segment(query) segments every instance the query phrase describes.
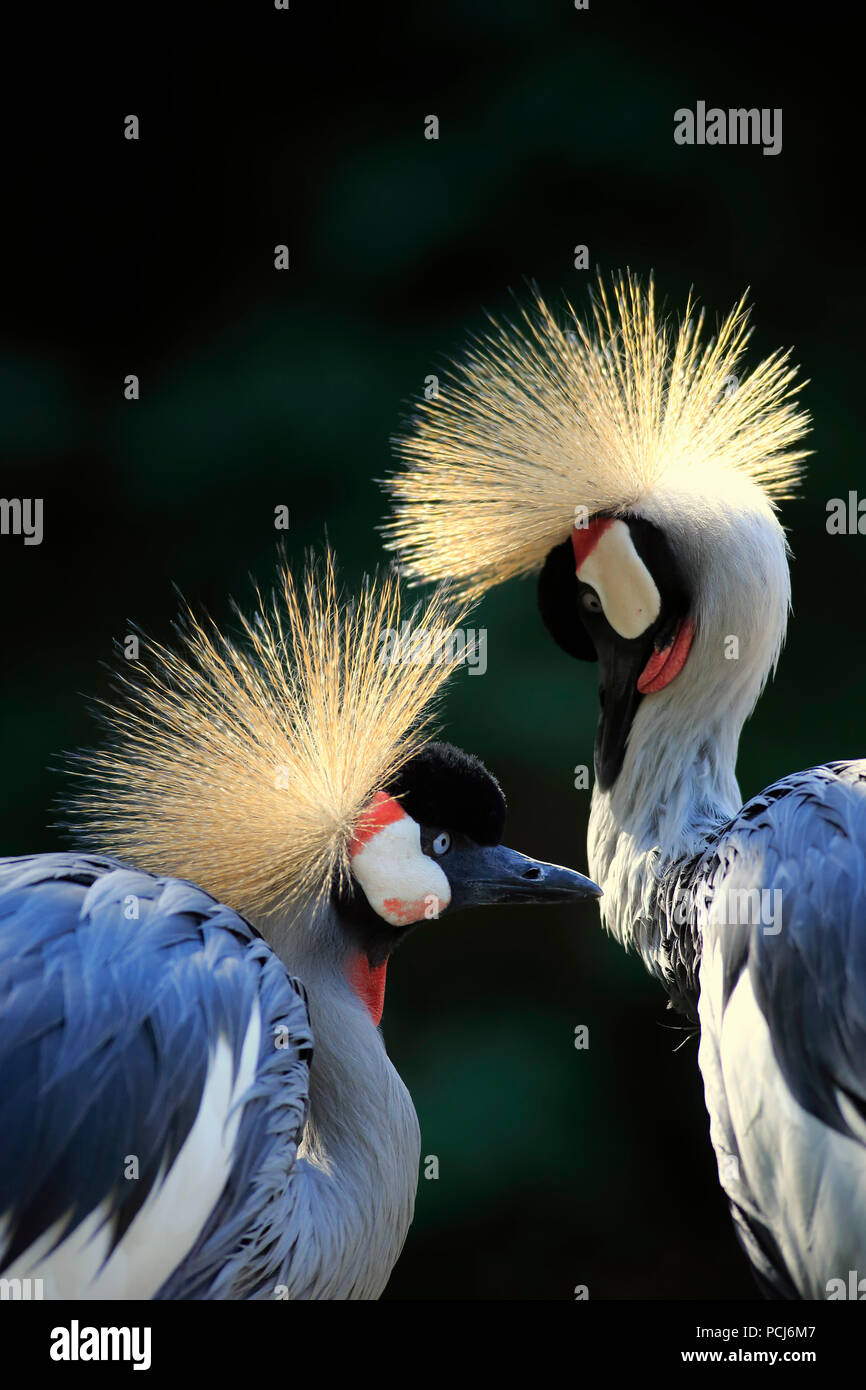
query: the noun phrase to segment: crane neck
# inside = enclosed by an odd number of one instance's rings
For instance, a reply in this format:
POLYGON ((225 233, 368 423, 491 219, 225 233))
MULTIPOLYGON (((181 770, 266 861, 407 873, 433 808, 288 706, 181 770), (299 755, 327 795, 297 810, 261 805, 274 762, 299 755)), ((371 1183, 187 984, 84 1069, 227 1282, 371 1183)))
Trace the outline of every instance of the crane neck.
POLYGON ((604 924, 624 946, 638 951, 649 971, 664 984, 674 1002, 690 1011, 696 996, 696 979, 700 956, 700 937, 695 921, 679 921, 665 910, 665 887, 686 862, 701 852, 719 829, 742 805, 735 770, 739 738, 748 708, 718 707, 703 719, 685 718, 681 703, 661 696, 645 699, 634 720, 622 768, 611 789, 593 789, 588 840, 589 871, 605 892, 600 904, 604 924))
POLYGON ((690 594, 694 636, 685 660, 669 684, 645 694, 635 709, 620 770, 606 791, 594 788, 588 842, 590 872, 605 890, 601 906, 605 923, 624 945, 634 947, 674 996, 693 994, 701 941, 694 913, 682 924, 667 910, 666 893, 677 879, 698 871, 690 863, 742 806, 735 770, 740 734, 776 664, 785 635, 790 601, 790 580, 786 539, 773 507, 758 484, 727 475, 724 486, 697 494, 674 483, 641 505, 641 514, 661 527, 681 566, 686 591, 690 594))
POLYGON ((291 1298, 376 1298, 381 1293, 400 1252, 413 1215, 420 1151, 420 1130, 410 1096, 387 1055, 382 1036, 351 979, 356 962, 331 908, 320 909, 315 921, 268 931, 270 941, 291 974, 300 979, 307 993, 314 1043, 310 1076, 309 1111, 298 1153, 299 1163, 291 1219, 299 1224, 294 1256, 287 1274, 291 1298))

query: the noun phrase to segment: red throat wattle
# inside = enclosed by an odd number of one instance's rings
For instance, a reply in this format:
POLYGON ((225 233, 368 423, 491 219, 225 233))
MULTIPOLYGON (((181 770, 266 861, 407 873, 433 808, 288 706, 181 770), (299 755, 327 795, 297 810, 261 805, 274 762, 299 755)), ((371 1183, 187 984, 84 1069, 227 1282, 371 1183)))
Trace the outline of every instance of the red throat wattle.
POLYGON ((358 953, 350 962, 348 975, 351 986, 356 994, 366 1006, 375 1026, 379 1026, 383 1013, 386 978, 387 960, 377 967, 372 967, 364 953, 358 953))
POLYGON ((695 624, 692 616, 680 620, 668 645, 652 653, 637 682, 637 689, 642 694, 655 693, 665 688, 681 671, 688 656, 695 634, 695 624))
MULTIPOLYGON (((371 966, 366 955, 361 951, 351 959, 348 969, 348 977, 353 990, 366 1007, 374 1024, 378 1027, 381 1021, 384 1006, 387 960, 377 967, 371 966)), ((375 794, 369 806, 357 822, 349 850, 351 856, 358 854, 371 839, 385 827, 401 819, 405 813, 400 803, 385 792, 380 791, 375 794)))

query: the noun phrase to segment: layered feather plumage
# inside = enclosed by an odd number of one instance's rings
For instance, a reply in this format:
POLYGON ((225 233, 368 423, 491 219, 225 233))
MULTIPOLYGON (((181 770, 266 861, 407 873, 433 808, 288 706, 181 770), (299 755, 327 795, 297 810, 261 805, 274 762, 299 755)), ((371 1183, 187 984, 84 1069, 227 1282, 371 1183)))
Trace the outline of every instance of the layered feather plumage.
POLYGON ((349 846, 355 827, 375 794, 425 742, 438 693, 462 654, 444 641, 432 661, 389 660, 387 638, 408 621, 411 630, 450 634, 462 615, 441 591, 406 614, 394 575, 369 580, 355 601, 341 599, 330 552, 319 565, 310 560, 299 586, 285 565, 269 601, 256 590, 257 606, 250 618, 238 612, 242 637, 236 642, 186 609, 178 624, 179 650, 143 640, 141 661, 127 663, 119 676, 120 701, 100 703, 109 729, 104 747, 74 756, 73 769, 86 780, 69 805, 70 818, 88 846, 155 873, 190 879, 241 912, 259 918, 323 895, 348 872, 349 846))
POLYGON ((569 304, 562 323, 540 296, 522 311, 518 325, 493 323, 446 379, 439 396, 420 402, 410 430, 396 442, 407 469, 386 479, 394 510, 383 528, 386 546, 398 553, 404 575, 416 581, 448 579, 473 598, 502 580, 539 569, 551 547, 565 539, 576 521, 598 512, 634 512, 664 482, 667 491, 679 481, 689 494, 716 494, 730 484, 754 483, 774 503, 792 493, 806 452, 800 445, 810 419, 796 404, 796 371, 787 352, 776 352, 746 373, 742 364, 751 329, 745 295, 711 338, 704 333, 704 315, 690 299, 676 329, 657 313, 654 288, 627 274, 614 279, 610 293, 601 279, 589 319, 583 323, 569 304))

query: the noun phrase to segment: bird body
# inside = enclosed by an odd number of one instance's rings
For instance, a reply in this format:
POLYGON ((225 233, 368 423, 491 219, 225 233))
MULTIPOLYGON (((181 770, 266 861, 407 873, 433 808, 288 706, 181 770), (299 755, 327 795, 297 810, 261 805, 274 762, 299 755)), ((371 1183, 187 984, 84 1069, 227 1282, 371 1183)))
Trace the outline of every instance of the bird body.
MULTIPOLYGON (((157 647, 152 663, 125 679, 126 703, 110 709, 110 743, 75 763, 87 778, 74 815, 111 853, 50 854, 0 861, 0 1131, 8 1138, 0 1161, 0 1274, 7 1279, 40 1279, 47 1298, 370 1299, 381 1295, 412 1222, 421 1136, 411 1098, 388 1057, 380 1029, 387 961, 411 928, 459 908, 497 901, 570 901, 600 892, 580 874, 522 856, 500 844, 506 806, 499 786, 478 760, 421 733, 431 703, 451 668, 379 663, 382 630, 399 623, 399 596, 393 580, 366 587, 357 603, 340 606, 330 560, 324 573, 308 570, 303 600, 286 570, 281 598, 244 624, 245 647, 193 622, 180 653, 157 647)), ((438 596, 420 614, 429 628, 445 616, 438 596)))
POLYGON ((4 1059, 3 1132, 18 1139, 5 1150, 3 1191, 16 1191, 16 1222, 4 1277, 42 1278, 45 1296, 104 1298, 378 1298, 403 1244, 413 1211, 420 1139, 412 1102, 387 1056, 380 1031, 343 971, 344 943, 328 909, 320 909, 317 930, 331 951, 290 951, 299 933, 276 934, 309 986, 302 986, 273 949, 244 919, 191 884, 141 873, 101 857, 57 853, 0 862, 0 941, 4 1005, 0 1019, 0 1055, 4 1059), (64 1239, 69 1213, 84 1217, 64 1239), (33 1123, 33 1088, 40 1092, 38 1124, 33 1123))
POLYGON ((747 803, 709 845, 693 875, 708 889, 699 972, 700 1062, 720 1176, 745 1247, 765 1288, 780 1296, 825 1299, 863 1263, 866 1250, 866 929, 866 761, 821 766, 783 779, 747 803), (756 902, 755 883, 766 898, 756 902))
POLYGON ((450 577, 473 596, 509 576, 537 570, 540 613, 552 637, 570 656, 599 662, 600 704, 588 841, 589 870, 603 887, 602 919, 623 946, 637 951, 678 1008, 702 1025, 699 1059, 720 1175, 741 1240, 765 1291, 788 1296, 829 1297, 866 1259, 866 763, 835 763, 785 778, 743 805, 735 775, 739 735, 780 655, 790 602, 787 544, 775 509, 798 479, 808 418, 796 407, 794 369, 777 353, 746 374, 742 362, 749 330, 742 300, 708 342, 690 304, 676 332, 657 318, 653 288, 626 276, 601 293, 589 328, 572 315, 564 329, 541 302, 521 329, 498 329, 474 348, 443 403, 424 404, 401 445, 408 468, 388 482, 396 505, 385 534, 413 579, 450 577))
POLYGON ((681 783, 667 785, 663 849, 659 827, 628 813, 618 820, 616 806, 628 799, 629 752, 613 796, 595 789, 591 811, 588 853, 590 871, 605 888, 606 924, 621 941, 638 950, 651 973, 662 983, 673 1006, 700 1024, 699 1062, 720 1178, 740 1238, 765 1291, 784 1297, 826 1298, 833 1282, 864 1266, 866 1230, 866 762, 828 765, 785 777, 732 813, 730 801, 709 782, 706 766, 683 765, 681 783), (671 814, 677 805, 681 815, 678 843, 671 814))

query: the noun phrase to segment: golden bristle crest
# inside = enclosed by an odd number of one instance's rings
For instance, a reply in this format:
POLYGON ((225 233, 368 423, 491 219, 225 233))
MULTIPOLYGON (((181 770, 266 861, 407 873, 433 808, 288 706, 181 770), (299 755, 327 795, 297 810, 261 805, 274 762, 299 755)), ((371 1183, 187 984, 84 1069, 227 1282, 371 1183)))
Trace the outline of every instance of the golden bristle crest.
POLYGON ((645 289, 631 273, 614 278, 610 294, 600 277, 589 322, 583 323, 569 304, 564 325, 538 295, 516 324, 492 322, 492 331, 474 341, 463 362, 450 373, 437 396, 419 403, 410 431, 396 442, 406 468, 385 481, 394 509, 383 527, 386 547, 398 553, 403 574, 415 581, 451 580, 464 595, 475 597, 502 580, 539 570, 552 546, 566 538, 579 516, 635 509, 663 479, 682 469, 694 484, 712 491, 725 473, 751 479, 774 503, 792 494, 808 452, 799 447, 810 418, 796 406, 797 372, 787 351, 774 353, 746 374, 741 365, 751 330, 745 294, 712 338, 704 334, 704 311, 697 313, 691 297, 678 328, 657 315, 652 278, 645 289))
POLYGON ((285 564, 269 602, 256 590, 257 607, 250 618, 238 612, 242 634, 236 642, 186 609, 179 624, 179 650, 142 642, 142 659, 119 675, 120 701, 100 704, 109 731, 106 747, 74 756, 75 771, 85 778, 85 789, 70 801, 70 817, 89 845, 150 872, 190 879, 242 913, 263 917, 324 895, 336 877, 345 882, 353 830, 374 796, 429 736, 429 722, 442 686, 462 657, 459 645, 443 639, 463 617, 441 590, 406 614, 395 574, 369 580, 354 601, 341 600, 331 554, 322 563, 308 562, 300 587, 285 564), (439 635, 435 661, 386 659, 390 635, 408 630, 439 635))

